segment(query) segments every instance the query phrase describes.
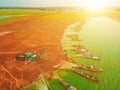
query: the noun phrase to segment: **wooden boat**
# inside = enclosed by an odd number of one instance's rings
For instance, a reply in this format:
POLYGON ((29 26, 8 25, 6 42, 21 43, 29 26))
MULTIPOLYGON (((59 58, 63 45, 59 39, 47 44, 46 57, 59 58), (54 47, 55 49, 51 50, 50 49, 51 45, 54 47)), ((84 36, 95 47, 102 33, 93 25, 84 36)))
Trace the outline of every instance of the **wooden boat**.
POLYGON ((99 82, 98 78, 95 77, 91 74, 85 73, 76 69, 73 69, 74 72, 90 80, 97 82, 99 82))
POLYGON ((58 78, 58 81, 64 86, 66 90, 77 90, 75 87, 69 84, 61 78, 58 78))
POLYGON ((91 65, 92 66, 80 65, 77 67, 80 69, 91 70, 89 71, 101 72, 103 71, 102 68, 98 68, 98 67, 91 65))

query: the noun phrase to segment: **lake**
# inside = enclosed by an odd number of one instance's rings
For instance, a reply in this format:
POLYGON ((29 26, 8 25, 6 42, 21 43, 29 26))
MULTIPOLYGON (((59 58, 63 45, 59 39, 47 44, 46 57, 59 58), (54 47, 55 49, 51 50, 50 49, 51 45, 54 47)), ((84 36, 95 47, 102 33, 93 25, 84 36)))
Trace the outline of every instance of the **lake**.
POLYGON ((72 72, 68 72, 68 75, 64 76, 63 78, 70 83, 78 88, 78 90, 120 90, 120 83, 119 85, 120 79, 120 34, 119 36, 120 30, 120 22, 108 17, 91 17, 93 18, 88 18, 86 19, 84 24, 81 26, 80 31, 78 30, 77 32, 73 30, 76 26, 80 25, 81 22, 77 22, 76 24, 69 26, 66 30, 62 40, 62 47, 65 48, 66 46, 67 53, 67 56, 70 57, 75 54, 74 51, 70 50, 70 48, 68 49, 67 47, 71 47, 69 46, 72 45, 84 45, 89 51, 90 52, 95 55, 101 57, 101 59, 100 61, 96 61, 91 59, 87 59, 79 57, 71 58, 73 59, 79 64, 94 65, 100 67, 105 71, 101 73, 89 72, 87 73, 90 73, 94 75, 99 78, 100 82, 99 83, 95 83, 80 76, 75 76, 77 75, 72 72), (77 35, 80 37, 81 41, 75 41, 68 39, 67 35, 71 35, 72 34, 77 35), (71 80, 71 81, 68 80, 72 79, 71 80), (73 80, 72 78, 73 76, 73 80))

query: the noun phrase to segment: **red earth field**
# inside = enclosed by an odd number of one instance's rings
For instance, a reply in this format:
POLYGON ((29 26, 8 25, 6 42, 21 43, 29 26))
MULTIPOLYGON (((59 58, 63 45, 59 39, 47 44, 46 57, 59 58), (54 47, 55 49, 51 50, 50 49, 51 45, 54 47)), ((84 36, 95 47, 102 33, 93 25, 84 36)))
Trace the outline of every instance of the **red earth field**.
POLYGON ((55 19, 54 16, 53 18, 54 14, 49 14, 51 15, 44 15, 46 16, 40 15, 30 16, 14 17, 19 19, 17 20, 16 18, 16 21, 5 24, 3 24, 0 26, 0 30, 3 32, 0 32, 0 90, 19 90, 20 87, 23 86, 30 84, 32 82, 37 79, 37 78, 41 73, 45 73, 45 75, 49 75, 54 70, 53 67, 55 65, 60 63, 61 61, 66 60, 66 56, 62 50, 61 45, 61 39, 64 32, 64 31, 68 25, 80 20, 75 17, 62 17, 58 15, 55 19), (37 63, 28 64, 27 66, 23 61, 15 61, 15 58, 17 54, 22 52, 29 51, 38 51, 43 49, 46 49, 47 51, 45 55, 44 56, 44 60, 38 60, 34 61, 37 63))

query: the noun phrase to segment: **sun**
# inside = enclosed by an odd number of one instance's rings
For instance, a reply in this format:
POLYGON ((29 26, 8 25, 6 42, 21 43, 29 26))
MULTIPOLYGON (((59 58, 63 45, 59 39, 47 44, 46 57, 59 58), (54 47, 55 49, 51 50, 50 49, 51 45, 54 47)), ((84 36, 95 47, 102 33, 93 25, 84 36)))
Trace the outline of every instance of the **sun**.
POLYGON ((104 9, 109 6, 109 2, 106 0, 84 0, 83 5, 83 6, 85 9, 94 10, 100 10, 104 9))

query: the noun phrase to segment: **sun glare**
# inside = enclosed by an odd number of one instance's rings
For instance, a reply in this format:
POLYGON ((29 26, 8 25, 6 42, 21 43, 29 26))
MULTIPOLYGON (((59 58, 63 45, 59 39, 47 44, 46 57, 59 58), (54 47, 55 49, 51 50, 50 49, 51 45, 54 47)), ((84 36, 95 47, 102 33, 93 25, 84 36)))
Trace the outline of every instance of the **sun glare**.
POLYGON ((84 0, 83 6, 85 9, 94 10, 102 10, 109 6, 108 4, 110 3, 106 0, 84 0))

